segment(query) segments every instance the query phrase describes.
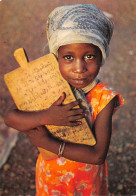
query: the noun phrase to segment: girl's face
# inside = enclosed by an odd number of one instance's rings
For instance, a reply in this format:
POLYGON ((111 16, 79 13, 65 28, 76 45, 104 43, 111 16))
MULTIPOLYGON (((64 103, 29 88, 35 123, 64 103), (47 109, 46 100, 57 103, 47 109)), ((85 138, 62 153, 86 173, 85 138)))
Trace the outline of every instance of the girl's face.
POLYGON ((60 47, 58 51, 58 59, 60 71, 65 80, 69 83, 74 87, 79 88, 83 88, 93 81, 99 72, 101 64, 101 52, 98 47, 93 45, 94 44, 81 43, 77 43, 75 44, 71 44, 65 45, 60 47))

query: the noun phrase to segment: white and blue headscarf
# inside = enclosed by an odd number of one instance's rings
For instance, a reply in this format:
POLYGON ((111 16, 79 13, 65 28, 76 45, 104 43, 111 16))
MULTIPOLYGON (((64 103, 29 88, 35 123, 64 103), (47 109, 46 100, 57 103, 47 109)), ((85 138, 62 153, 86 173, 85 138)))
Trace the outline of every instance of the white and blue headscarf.
POLYGON ((101 50, 102 54, 102 63, 104 63, 109 54, 109 44, 113 31, 113 24, 109 18, 103 14, 103 12, 99 10, 96 6, 88 4, 77 4, 75 5, 70 5, 58 7, 53 10, 49 16, 47 22, 47 37, 49 45, 50 52, 56 55, 57 57, 58 53, 58 50, 60 46, 74 43, 90 43, 96 45, 101 50))

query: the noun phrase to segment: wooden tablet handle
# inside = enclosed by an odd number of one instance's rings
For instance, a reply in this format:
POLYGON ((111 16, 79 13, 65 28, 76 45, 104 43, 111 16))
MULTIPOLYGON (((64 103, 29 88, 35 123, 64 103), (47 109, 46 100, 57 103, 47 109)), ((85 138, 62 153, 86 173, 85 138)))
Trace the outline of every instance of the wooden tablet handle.
POLYGON ((24 49, 22 48, 18 48, 20 49, 15 50, 14 55, 15 58, 19 64, 22 68, 26 68, 28 63, 27 57, 24 49))

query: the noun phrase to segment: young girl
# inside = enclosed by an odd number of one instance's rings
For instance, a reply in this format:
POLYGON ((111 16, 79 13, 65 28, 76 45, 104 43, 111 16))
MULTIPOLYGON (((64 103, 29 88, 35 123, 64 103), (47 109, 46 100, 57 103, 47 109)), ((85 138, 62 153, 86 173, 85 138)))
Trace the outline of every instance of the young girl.
POLYGON ((59 195, 64 196, 81 195, 85 196, 94 195, 107 195, 108 193, 107 184, 108 186, 106 156, 108 151, 110 142, 112 125, 112 116, 117 107, 123 103, 121 96, 96 78, 100 70, 102 64, 104 64, 109 52, 109 43, 112 35, 113 27, 112 23, 99 9, 92 5, 79 4, 77 5, 72 5, 59 7, 54 10, 50 15, 47 22, 47 34, 50 51, 55 54, 58 60, 60 71, 65 80, 70 84, 72 88, 81 89, 84 91, 88 105, 90 109, 93 127, 92 127, 96 140, 96 144, 92 146, 72 143, 60 140, 51 135, 44 125, 73 126, 77 126, 81 124, 80 119, 84 118, 86 115, 83 109, 75 109, 75 106, 79 105, 80 100, 64 105, 63 102, 67 95, 63 92, 59 99, 46 110, 35 112, 23 112, 16 109, 10 110, 5 117, 5 123, 10 126, 20 131, 24 131, 28 136, 33 145, 37 146, 52 152, 50 159, 42 156, 40 152, 37 162, 36 171, 36 196, 54 195, 53 196, 59 195))

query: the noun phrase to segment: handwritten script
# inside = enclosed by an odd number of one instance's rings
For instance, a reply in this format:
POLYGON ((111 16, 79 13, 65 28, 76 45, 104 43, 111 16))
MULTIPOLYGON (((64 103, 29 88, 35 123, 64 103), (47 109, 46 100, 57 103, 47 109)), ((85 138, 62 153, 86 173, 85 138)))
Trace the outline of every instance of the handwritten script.
MULTIPOLYGON (((62 92, 66 92, 66 99, 64 103, 69 103, 75 100, 75 98, 69 85, 65 79, 62 76, 59 70, 58 62, 57 61, 53 54, 49 54, 42 57, 26 64, 28 65, 24 67, 19 67, 19 68, 5 75, 4 79, 9 90, 19 110, 26 111, 37 111, 45 109, 50 107, 52 103, 53 103, 61 96, 62 92)), ((47 127, 51 133, 55 136, 71 142, 93 145, 95 144, 95 140, 93 135, 86 122, 84 118, 81 125, 74 127, 70 127, 60 126, 62 127, 52 125, 47 127)))

